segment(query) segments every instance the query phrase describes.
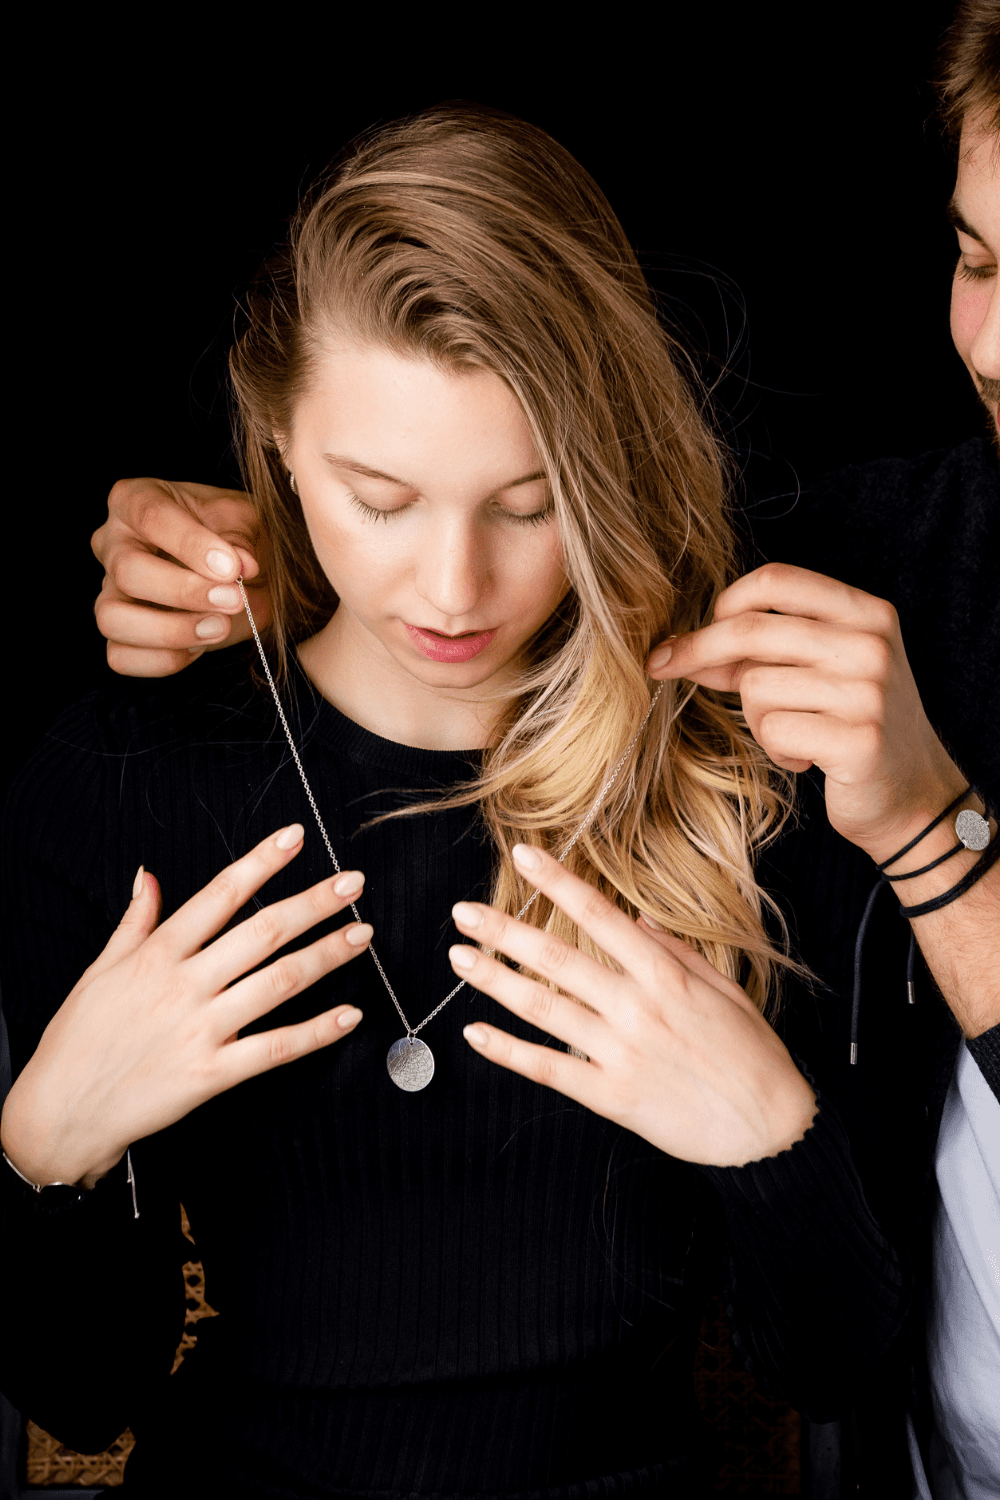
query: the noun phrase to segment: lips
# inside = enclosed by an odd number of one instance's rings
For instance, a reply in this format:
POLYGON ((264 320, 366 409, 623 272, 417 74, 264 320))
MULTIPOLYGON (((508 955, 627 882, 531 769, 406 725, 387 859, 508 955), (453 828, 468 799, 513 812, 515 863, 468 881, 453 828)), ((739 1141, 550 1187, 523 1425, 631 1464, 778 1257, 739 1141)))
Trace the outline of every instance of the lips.
POLYGON ((424 656, 432 660, 451 663, 460 663, 468 661, 481 653, 490 644, 497 632, 496 628, 490 630, 450 636, 406 623, 405 628, 412 643, 424 656))

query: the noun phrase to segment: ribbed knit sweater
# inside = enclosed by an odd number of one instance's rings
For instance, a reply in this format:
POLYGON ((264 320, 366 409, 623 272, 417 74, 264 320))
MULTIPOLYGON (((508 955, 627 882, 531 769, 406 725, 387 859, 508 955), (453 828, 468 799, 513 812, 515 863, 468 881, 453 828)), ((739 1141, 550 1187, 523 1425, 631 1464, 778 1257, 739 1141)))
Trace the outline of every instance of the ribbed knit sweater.
MULTIPOLYGON (((544 1041, 482 993, 464 989, 425 1030, 438 1067, 426 1091, 405 1095, 389 1081, 384 1056, 403 1028, 367 953, 264 1018, 259 1029, 350 1001, 365 1011, 357 1030, 336 1045, 238 1086, 131 1149, 141 1218, 135 1220, 123 1162, 78 1204, 53 1209, 3 1169, 1 1389, 26 1414, 79 1450, 99 1450, 129 1425, 138 1439, 127 1467, 126 1494, 265 1497, 524 1495, 563 1499, 699 1493, 705 1476, 691 1380, 694 1341, 707 1289, 722 1284, 747 1364, 775 1390, 822 1420, 902 1378, 925 1158, 912 1144, 930 1131, 927 1101, 941 1056, 958 1044, 957 1028, 920 966, 917 1007, 905 1005, 906 930, 888 896, 869 930, 858 1069, 846 1066, 854 933, 875 877, 870 861, 829 829, 817 777, 801 777, 801 819, 761 863, 761 878, 788 910, 800 951, 823 983, 791 987, 780 1027, 820 1094, 816 1122, 791 1150, 742 1168, 696 1168, 475 1054, 460 1033, 471 1017, 544 1041), (184 1318, 179 1203, 187 1208, 216 1318, 201 1321, 196 1349, 168 1376, 184 1318), (109 1314, 100 1278, 114 1274, 114 1310, 109 1314)), ((60 716, 13 786, 5 808, 0 976, 16 1077, 52 1015, 119 922, 140 862, 161 881, 164 920, 229 861, 287 822, 305 823, 306 847, 231 923, 329 874, 329 864, 268 692, 251 684, 252 645, 205 657, 179 677, 95 693, 60 716)), ((436 812, 361 829, 373 814, 474 774, 476 757, 391 744, 344 718, 297 672, 286 710, 340 864, 366 872, 361 911, 410 1020, 423 1018, 453 986, 451 904, 488 893, 492 856, 471 809, 436 812)))

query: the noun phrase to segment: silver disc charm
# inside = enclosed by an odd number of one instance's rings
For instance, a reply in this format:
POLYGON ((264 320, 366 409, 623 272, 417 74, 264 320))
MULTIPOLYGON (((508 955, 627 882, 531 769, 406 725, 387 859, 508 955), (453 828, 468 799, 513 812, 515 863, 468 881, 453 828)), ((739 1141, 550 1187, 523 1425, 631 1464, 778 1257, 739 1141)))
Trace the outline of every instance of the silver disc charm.
POLYGON ((990 843, 989 823, 978 813, 967 809, 958 814, 955 825, 955 831, 961 843, 971 850, 980 851, 986 848, 990 843))
POLYGON ((387 1065, 390 1076, 397 1086, 406 1091, 418 1091, 427 1086, 433 1077, 435 1066, 433 1054, 425 1044, 415 1037, 404 1037, 392 1045, 387 1056, 387 1065))

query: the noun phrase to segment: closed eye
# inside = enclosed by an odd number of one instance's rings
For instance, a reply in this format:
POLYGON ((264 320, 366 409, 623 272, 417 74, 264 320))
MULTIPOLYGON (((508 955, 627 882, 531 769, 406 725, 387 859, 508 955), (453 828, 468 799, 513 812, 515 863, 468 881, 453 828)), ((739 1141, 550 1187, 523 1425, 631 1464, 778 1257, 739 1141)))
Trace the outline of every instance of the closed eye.
MULTIPOLYGON (((410 508, 409 504, 383 509, 372 506, 361 500, 354 492, 348 494, 348 501, 369 520, 387 522, 390 517, 398 515, 410 508)), ((519 525, 540 525, 546 522, 555 514, 554 508, 550 503, 538 511, 526 514, 513 512, 503 507, 498 506, 497 511, 503 520, 512 522, 519 525)))
POLYGON ((389 509, 380 509, 369 505, 364 502, 354 493, 349 493, 348 500, 353 505, 366 517, 375 521, 387 521, 389 517, 407 508, 406 505, 389 509))
POLYGON ((977 266, 971 266, 964 259, 960 259, 956 268, 958 276, 971 281, 981 281, 996 276, 996 264, 989 264, 977 266))

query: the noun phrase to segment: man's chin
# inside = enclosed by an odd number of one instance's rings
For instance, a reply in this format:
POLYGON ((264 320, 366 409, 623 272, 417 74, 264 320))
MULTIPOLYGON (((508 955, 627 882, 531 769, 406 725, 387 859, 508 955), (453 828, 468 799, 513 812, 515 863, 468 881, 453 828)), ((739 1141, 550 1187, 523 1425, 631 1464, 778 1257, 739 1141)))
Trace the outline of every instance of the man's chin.
POLYGON ((998 460, 1000 460, 1000 423, 998 423, 998 412, 996 406, 992 407, 984 403, 987 414, 987 425, 993 448, 998 460))

